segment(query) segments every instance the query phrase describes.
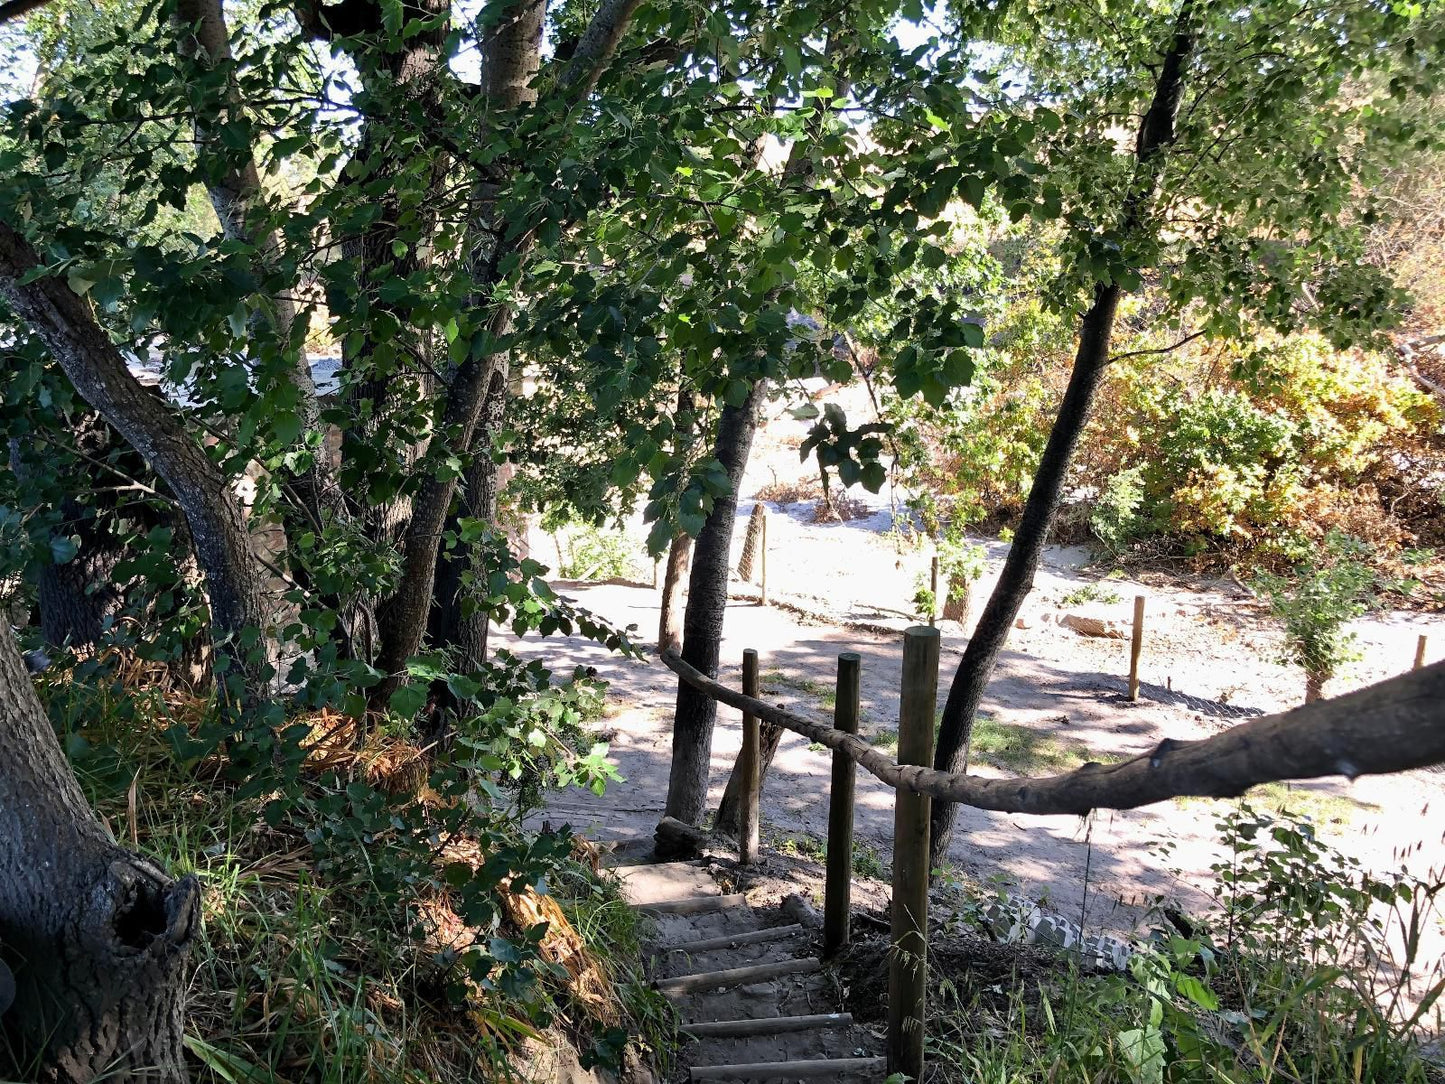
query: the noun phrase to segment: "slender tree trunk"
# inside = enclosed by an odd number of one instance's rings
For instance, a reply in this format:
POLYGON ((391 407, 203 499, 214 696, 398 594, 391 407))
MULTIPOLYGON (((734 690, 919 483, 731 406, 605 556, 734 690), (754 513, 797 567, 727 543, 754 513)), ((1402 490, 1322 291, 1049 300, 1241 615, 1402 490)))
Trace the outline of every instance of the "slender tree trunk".
MULTIPOLYGON (((716 499, 695 544, 684 623, 683 659, 713 678, 717 673, 726 602, 732 538, 737 501, 757 424, 766 381, 756 381, 741 407, 725 406, 719 419, 715 456, 728 475, 730 491, 716 499)), ((689 824, 699 825, 705 812, 716 702, 680 681, 674 721, 671 768, 665 814, 689 824)))
MULTIPOLYGON (((256 226, 256 213, 265 196, 253 154, 239 164, 223 169, 207 190, 226 239, 254 246, 260 271, 280 254, 280 241, 274 230, 256 226)), ((174 19, 181 54, 195 59, 207 72, 233 60, 222 0, 176 0, 174 19)), ((322 431, 318 399, 305 348, 305 328, 296 326, 297 310, 293 299, 282 294, 270 297, 270 321, 278 350, 290 351, 294 358, 292 380, 296 390, 296 407, 303 433, 322 431)), ((322 450, 308 467, 290 478, 303 516, 315 527, 347 512, 329 455, 322 450)), ((198 112, 193 120, 200 155, 226 156, 217 133, 230 116, 243 110, 239 92, 231 78, 222 97, 219 114, 211 117, 198 112)))
MULTIPOLYGON (((719 805, 713 831, 735 838, 739 837, 742 794, 742 778, 739 761, 735 761, 719 805)), ((759 774, 758 785, 761 796, 768 771, 778 750, 784 732, 782 728, 770 723, 763 723, 760 728, 759 774)))
MULTIPOLYGON (((692 553, 692 539, 682 530, 671 539, 665 570, 660 608, 658 642, 660 651, 681 649, 686 577, 692 553)), ((697 416, 695 396, 681 371, 674 418, 674 432, 673 451, 679 462, 685 462, 688 446, 696 436, 697 416)))
POLYGON ((264 628, 267 622, 263 576, 251 547, 246 514, 224 475, 187 431, 176 414, 132 377, 123 358, 93 318, 86 303, 61 279, 49 275, 22 284, 22 278, 40 265, 34 250, 10 224, 0 221, 0 295, 45 344, 80 394, 150 465, 168 485, 185 515, 206 583, 216 650, 227 652, 241 685, 235 692, 246 700, 260 695, 271 672, 268 661, 249 652, 223 644, 249 628, 264 628))
MULTIPOLYGON (((961 659, 942 714, 934 762, 936 769, 958 773, 966 769, 974 719, 999 655, 1032 583, 1059 505, 1067 472, 1109 359, 1112 330, 1122 292, 1116 281, 1095 286, 1092 303, 1082 318, 1075 363, 1060 409, 1044 450, 1020 522, 1000 576, 961 659)), ((1187 1, 1176 17, 1172 39, 1158 71, 1152 102, 1137 131, 1135 185, 1121 213, 1121 232, 1125 237, 1137 233, 1144 223, 1157 188, 1167 147, 1174 141, 1174 125, 1183 93, 1186 69, 1195 46, 1192 3, 1187 1)), ((931 852, 935 868, 947 856, 957 810, 955 804, 934 800, 931 815, 931 852)))
POLYGON ((1313 703, 1324 698, 1324 687, 1329 678, 1327 674, 1316 672, 1306 672, 1306 684, 1305 703, 1313 703))
POLYGON ((68 766, 9 634, 0 632, 0 951, 15 976, 16 1000, 0 1020, 0 1076, 56 1084, 89 1084, 96 1080, 141 1080, 174 1084, 187 1080, 182 1044, 183 970, 188 945, 199 927, 199 884, 193 876, 175 882, 147 861, 118 847, 88 806, 68 766))
POLYGON ((692 551, 693 540, 684 532, 680 532, 671 540, 665 571, 661 601, 658 638, 659 650, 680 650, 682 643, 682 626, 684 607, 686 576, 692 551))
MULTIPOLYGON (((428 625, 428 639, 433 646, 453 650, 455 667, 463 671, 474 671, 485 661, 490 623, 490 613, 477 606, 467 606, 467 572, 473 583, 484 582, 493 570, 484 563, 485 546, 480 550, 468 548, 452 551, 439 549, 434 603, 428 625)), ((508 390, 508 371, 504 360, 493 371, 464 478, 465 487, 458 497, 456 511, 450 516, 445 530, 455 533, 460 518, 473 518, 496 526, 500 480, 499 466, 492 457, 492 441, 502 426, 508 390)))

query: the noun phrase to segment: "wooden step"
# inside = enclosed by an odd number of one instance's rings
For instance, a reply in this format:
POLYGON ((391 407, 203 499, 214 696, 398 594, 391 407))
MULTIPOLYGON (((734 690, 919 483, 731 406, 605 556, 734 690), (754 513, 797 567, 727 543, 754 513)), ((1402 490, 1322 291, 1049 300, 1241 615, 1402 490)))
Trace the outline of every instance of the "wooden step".
POLYGON ((693 1067, 690 1071, 691 1081, 752 1080, 780 1078, 790 1081, 802 1079, 817 1079, 836 1076, 846 1073, 875 1073, 879 1075, 870 1079, 880 1079, 886 1068, 884 1057, 866 1057, 704 1066, 693 1067))
POLYGON ((637 910, 644 913, 657 915, 666 914, 684 915, 705 913, 747 906, 745 894, 731 894, 729 895, 707 895, 639 904, 635 905, 637 910))
POLYGON ((815 1029, 846 1027, 852 1026, 853 1019, 850 1013, 830 1013, 824 1014, 697 1022, 682 1024, 682 1030, 696 1039, 746 1037, 780 1034, 815 1029))
POLYGON ((815 957, 781 961, 717 971, 696 973, 653 981, 654 988, 667 995, 687 993, 766 981, 785 976, 812 974, 822 970, 822 964, 815 957))
POLYGON ((656 950, 655 955, 665 955, 675 952, 684 952, 696 954, 716 949, 751 945, 785 939, 803 932, 803 927, 797 923, 755 931, 717 936, 688 943, 672 945, 656 950))

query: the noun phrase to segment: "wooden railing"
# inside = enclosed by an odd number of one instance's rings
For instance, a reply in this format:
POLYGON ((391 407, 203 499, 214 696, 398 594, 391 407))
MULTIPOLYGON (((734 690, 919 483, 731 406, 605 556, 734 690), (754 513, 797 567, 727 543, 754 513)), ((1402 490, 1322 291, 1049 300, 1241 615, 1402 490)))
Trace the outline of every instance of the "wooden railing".
POLYGON ((940 647, 938 629, 919 626, 904 631, 897 761, 858 738, 860 657, 851 651, 839 655, 834 719, 832 726, 766 703, 757 697, 758 653, 744 652, 743 692, 731 690, 684 662, 674 650, 662 653, 664 663, 695 689, 744 713, 740 861, 747 865, 758 858, 760 719, 833 749, 823 933, 825 958, 848 944, 852 870, 855 766, 861 766, 895 790, 887 1055, 889 1072, 921 1080, 924 1058, 930 805, 933 797, 992 811, 1077 816, 1097 808, 1128 809, 1182 796, 1233 797, 1260 783, 1338 775, 1387 774, 1445 762, 1445 663, 1438 663, 1346 695, 1245 722, 1209 739, 1187 742, 1165 740, 1148 753, 1114 765, 1088 764, 1072 773, 1036 779, 985 779, 931 768, 940 647))

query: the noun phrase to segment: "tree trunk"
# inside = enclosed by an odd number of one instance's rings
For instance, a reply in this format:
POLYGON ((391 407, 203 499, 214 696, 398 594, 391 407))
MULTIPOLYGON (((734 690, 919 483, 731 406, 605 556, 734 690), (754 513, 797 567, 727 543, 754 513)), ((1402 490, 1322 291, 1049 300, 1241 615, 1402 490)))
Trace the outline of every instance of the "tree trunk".
POLYGON ((755 582, 761 542, 765 512, 763 502, 760 500, 755 502, 745 531, 742 552, 736 567, 740 578, 748 582, 755 582))
MULTIPOLYGON (((280 241, 274 229, 257 228, 255 211, 265 196, 253 154, 242 162, 222 169, 207 189, 225 238, 252 246, 263 277, 266 263, 280 255, 280 241)), ((177 0, 174 19, 180 53, 197 61, 207 72, 233 60, 222 0, 177 0)), ((296 328, 297 307, 289 295, 270 296, 270 322, 278 350, 293 355, 292 380, 296 390, 296 410, 303 434, 322 430, 316 389, 305 350, 305 328, 296 328)), ((301 515, 316 529, 328 519, 347 513, 330 457, 323 448, 305 469, 290 476, 301 515)), ((199 155, 225 159, 230 153, 221 146, 218 132, 231 115, 244 109, 233 77, 229 77, 216 117, 197 113, 193 122, 199 155)))
MULTIPOLYGON (((766 381, 756 381, 741 407, 725 406, 719 418, 715 457, 727 473, 730 485, 729 492, 717 497, 695 544, 684 623, 683 659, 711 677, 716 677, 727 597, 731 545, 737 501, 757 424, 766 381)), ((713 729, 716 717, 716 702, 680 681, 675 711, 670 778, 665 814, 687 823, 698 825, 705 814, 713 729)))
POLYGON ((176 882, 143 859, 116 846, 77 786, 9 634, 0 635, 0 951, 14 974, 16 1001, 0 1020, 0 1073, 51 1084, 88 1084, 92 1081, 142 1079, 168 1084, 187 1080, 182 1048, 183 970, 188 944, 199 927, 200 885, 193 875, 176 882))
MULTIPOLYGON (((713 831, 737 839, 740 832, 740 815, 742 799, 742 779, 739 759, 734 764, 719 805, 713 831)), ((760 747, 758 788, 761 795, 768 771, 780 745, 784 729, 770 723, 763 723, 760 728, 760 747)))
POLYGON ((50 275, 22 283, 21 279, 41 265, 33 249, 11 225, 0 221, 0 296, 45 344, 80 394, 150 465, 168 485, 184 513, 205 578, 216 651, 227 652, 240 683, 233 692, 245 701, 260 695, 271 672, 267 659, 225 643, 248 628, 265 628, 267 618, 261 570, 251 547, 246 514, 224 474, 190 435, 174 412, 133 378, 118 350, 93 318, 87 304, 61 279, 50 275))
POLYGON ((1324 687, 1329 678, 1328 674, 1317 672, 1306 672, 1306 682, 1305 703, 1313 703, 1324 698, 1324 687))
POLYGON ((680 650, 682 642, 682 622, 684 609, 685 579, 692 551, 692 539, 684 532, 680 532, 672 538, 669 549, 662 592, 658 639, 659 650, 680 650))
MULTIPOLYGON (((1092 304, 1082 317, 1075 363, 1060 409, 1038 466, 1024 511, 999 580, 970 638, 952 683, 940 723, 934 766, 942 771, 961 772, 967 768, 973 721, 1000 652, 1029 592, 1058 508, 1068 468, 1108 362, 1113 325, 1122 291, 1116 280, 1095 285, 1092 304)), ((1158 71, 1152 101, 1137 133, 1135 185, 1123 208, 1119 231, 1127 237, 1141 230, 1158 184, 1166 149, 1174 140, 1174 125, 1183 93, 1186 68, 1195 46, 1192 3, 1186 2, 1176 17, 1172 39, 1158 71)), ((933 867, 938 868, 949 851, 956 812, 954 803, 934 800, 931 815, 931 852, 933 867)))
MULTIPOLYGON (((483 583, 493 570, 484 563, 485 548, 439 549, 434 603, 428 623, 428 639, 434 647, 452 649, 456 668, 466 673, 478 669, 485 660, 490 622, 489 612, 479 607, 466 605, 468 572, 473 584, 483 583)), ((449 519, 445 530, 455 532, 460 518, 473 518, 496 526, 500 483, 499 466, 492 457, 492 441, 501 428, 508 391, 508 369, 503 359, 493 371, 464 478, 465 487, 458 497, 456 511, 449 519)))

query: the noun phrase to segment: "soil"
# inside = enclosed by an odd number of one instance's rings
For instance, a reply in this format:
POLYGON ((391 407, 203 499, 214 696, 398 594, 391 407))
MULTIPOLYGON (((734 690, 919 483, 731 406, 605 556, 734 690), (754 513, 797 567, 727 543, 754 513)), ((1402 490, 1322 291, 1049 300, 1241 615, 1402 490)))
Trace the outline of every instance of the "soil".
MULTIPOLYGON (((983 709, 992 719, 1040 739, 1087 749, 1091 759, 1134 756, 1165 740, 1207 737, 1252 716, 1283 710, 1303 700, 1303 674, 1277 662, 1281 638, 1259 601, 1231 579, 1117 576, 1080 548, 1054 548, 1049 553, 990 685, 983 709), (1082 637, 1056 621, 1065 612, 1095 613, 1129 625, 1135 594, 1147 599, 1139 702, 1127 700, 1128 640, 1082 637), (1081 590, 1118 601, 1077 601, 1081 590)), ((818 521, 813 500, 769 507, 766 606, 758 604, 755 587, 737 581, 726 624, 720 680, 737 687, 743 648, 759 650, 767 698, 826 718, 824 695, 832 685, 838 652, 862 654, 862 733, 882 742, 896 726, 902 629, 916 622, 910 599, 929 567, 931 553, 901 543, 887 495, 849 494, 874 509, 867 517, 818 521)), ((1221 859, 1215 822, 1236 803, 1193 799, 1083 818, 1042 817, 963 810, 949 859, 951 879, 976 886, 1005 886, 1094 931, 1129 933, 1138 927, 1151 903, 1164 898, 1196 911, 1209 904, 1213 863, 1221 859)), ((502 637, 504 647, 547 658, 558 673, 586 663, 611 683, 609 714, 599 725, 624 782, 599 799, 579 791, 556 795, 545 816, 616 837, 649 838, 665 804, 676 679, 658 660, 630 661, 588 641, 502 637)), ((1445 837, 1439 817, 1445 774, 1421 770, 1396 776, 1322 780, 1276 789, 1274 797, 1315 818, 1320 836, 1374 870, 1408 869, 1420 878, 1445 878, 1445 837)), ((826 827, 830 755, 787 733, 763 789, 764 842, 805 859, 817 858, 826 827)), ((1383 611, 1352 623, 1363 658, 1333 679, 1326 693, 1340 693, 1410 669, 1419 635, 1428 635, 1427 660, 1445 657, 1445 617, 1383 611)), ((779 413, 763 431, 737 507, 735 556, 757 489, 801 486, 807 475, 795 452, 802 425, 779 413)), ((561 594, 618 625, 636 625, 639 642, 655 642, 661 590, 632 580, 595 585, 561 584, 561 594)), ((857 840, 886 867, 892 830, 892 791, 860 771, 857 794, 857 840)), ((715 807, 741 743, 738 715, 723 707, 714 739, 711 802, 715 807)), ((969 626, 940 621, 944 642, 939 706, 966 641, 969 626)), ((1445 925, 1436 920, 1427 928, 1420 958, 1436 966, 1445 951, 1445 925)), ((1007 544, 980 539, 989 551, 988 571, 973 593, 976 601, 987 597, 1007 544)), ((986 775, 1007 774, 982 763, 971 769, 986 775)), ((545 537, 534 541, 534 553, 550 553, 545 537)))

